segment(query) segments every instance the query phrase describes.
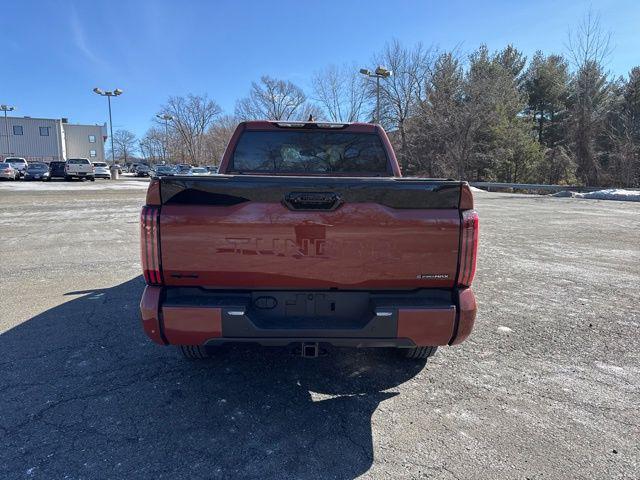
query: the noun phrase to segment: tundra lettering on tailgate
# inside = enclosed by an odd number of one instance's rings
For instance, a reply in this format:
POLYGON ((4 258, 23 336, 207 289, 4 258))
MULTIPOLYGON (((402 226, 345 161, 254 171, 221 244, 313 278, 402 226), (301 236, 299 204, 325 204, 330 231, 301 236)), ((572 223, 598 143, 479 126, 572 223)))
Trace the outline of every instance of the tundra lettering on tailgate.
POLYGON ((362 258, 370 258, 384 255, 388 259, 400 260, 401 256, 398 251, 391 248, 390 242, 381 239, 374 243, 361 240, 327 240, 324 236, 320 238, 287 238, 235 237, 224 238, 225 245, 216 247, 216 253, 223 254, 276 256, 298 258, 304 257, 339 258, 340 252, 346 249, 357 252, 362 258), (353 248, 354 244, 359 248, 353 248))

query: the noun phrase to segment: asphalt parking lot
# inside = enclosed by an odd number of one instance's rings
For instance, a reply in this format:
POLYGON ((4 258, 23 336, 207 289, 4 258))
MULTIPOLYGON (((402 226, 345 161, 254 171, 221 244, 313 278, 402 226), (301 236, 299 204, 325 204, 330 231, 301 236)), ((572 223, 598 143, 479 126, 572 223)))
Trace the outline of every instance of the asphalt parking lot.
POLYGON ((29 188, 0 183, 0 353, 0 478, 337 478, 550 479, 554 478, 640 478, 640 239, 640 204, 620 202, 483 193, 475 197, 481 220, 480 259, 475 287, 480 309, 474 333, 464 345, 440 350, 427 364, 398 360, 391 352, 338 350, 316 360, 298 358, 281 349, 229 348, 210 361, 188 362, 173 350, 150 343, 139 325, 137 304, 143 287, 138 258, 138 212, 144 198, 144 183, 108 183, 34 184, 29 188))

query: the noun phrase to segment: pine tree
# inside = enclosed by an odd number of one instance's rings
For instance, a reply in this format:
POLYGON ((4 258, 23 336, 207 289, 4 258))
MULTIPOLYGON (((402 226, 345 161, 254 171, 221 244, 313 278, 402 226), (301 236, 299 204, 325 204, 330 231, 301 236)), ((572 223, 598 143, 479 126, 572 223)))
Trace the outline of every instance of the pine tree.
POLYGON ((555 146, 562 138, 561 128, 562 124, 562 115, 566 109, 569 77, 567 61, 561 56, 557 55, 546 56, 538 50, 534 56, 525 74, 524 89, 528 97, 528 103, 525 112, 533 117, 537 124, 537 138, 539 143, 549 147, 555 146))

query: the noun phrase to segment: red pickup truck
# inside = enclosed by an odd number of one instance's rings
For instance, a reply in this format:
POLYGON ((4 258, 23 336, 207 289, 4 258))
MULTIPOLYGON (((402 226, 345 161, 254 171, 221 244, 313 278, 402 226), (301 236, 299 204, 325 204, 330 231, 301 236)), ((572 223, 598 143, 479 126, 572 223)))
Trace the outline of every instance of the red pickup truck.
POLYGON ((298 345, 303 356, 316 356, 322 344, 357 347, 397 347, 410 358, 428 358, 438 346, 459 344, 469 336, 476 318, 476 304, 471 287, 475 272, 479 225, 470 188, 465 181, 402 177, 391 144, 380 125, 253 121, 239 124, 223 156, 218 175, 160 177, 151 181, 141 216, 141 259, 146 286, 141 302, 142 324, 147 335, 158 344, 179 346, 185 356, 192 358, 208 357, 214 347, 230 342, 254 342, 264 345, 298 345))

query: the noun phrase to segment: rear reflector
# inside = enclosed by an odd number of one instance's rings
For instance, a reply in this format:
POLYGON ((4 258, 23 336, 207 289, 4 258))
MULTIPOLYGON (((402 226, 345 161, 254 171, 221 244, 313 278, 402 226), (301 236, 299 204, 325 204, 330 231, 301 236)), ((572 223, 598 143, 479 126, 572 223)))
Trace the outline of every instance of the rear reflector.
POLYGON ((467 287, 471 286, 475 274, 479 232, 479 218, 476 210, 467 210, 462 212, 462 220, 460 261, 458 272, 458 285, 467 287))
POLYGON ((163 281, 161 267, 161 258, 159 248, 159 220, 160 208, 155 206, 143 206, 141 214, 141 260, 144 278, 148 285, 162 285, 163 281))

